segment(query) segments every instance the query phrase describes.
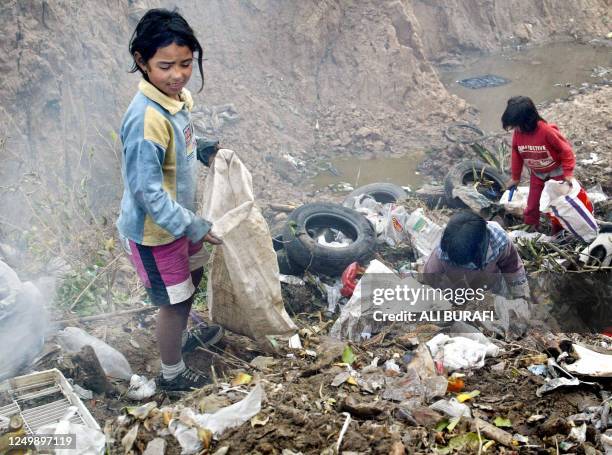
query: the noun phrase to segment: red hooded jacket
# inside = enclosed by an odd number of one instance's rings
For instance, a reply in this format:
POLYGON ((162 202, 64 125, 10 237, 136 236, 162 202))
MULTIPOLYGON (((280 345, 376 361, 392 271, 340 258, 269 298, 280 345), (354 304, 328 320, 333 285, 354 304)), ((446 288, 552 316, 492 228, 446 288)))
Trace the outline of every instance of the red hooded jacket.
POLYGON ((523 164, 537 173, 548 173, 561 166, 564 177, 572 177, 575 164, 575 157, 570 144, 560 132, 558 126, 539 120, 535 132, 529 133, 524 133, 515 128, 512 141, 512 157, 511 161, 512 179, 520 180, 523 164))

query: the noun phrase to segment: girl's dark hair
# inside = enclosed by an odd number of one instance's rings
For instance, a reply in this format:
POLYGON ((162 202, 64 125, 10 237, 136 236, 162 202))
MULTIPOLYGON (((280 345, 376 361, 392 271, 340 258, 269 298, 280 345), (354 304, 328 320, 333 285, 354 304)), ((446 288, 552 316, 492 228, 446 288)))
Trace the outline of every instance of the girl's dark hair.
POLYGON ((536 130, 538 121, 545 121, 539 114, 533 102, 529 97, 521 96, 517 96, 509 99, 507 103, 507 106, 502 116, 502 125, 505 130, 515 127, 519 127, 522 132, 530 133, 536 130))
POLYGON ((447 254, 450 260, 457 265, 465 265, 472 262, 479 267, 483 265, 485 258, 489 241, 486 221, 480 216, 470 211, 462 211, 452 216, 449 221, 443 233, 440 245, 442 251, 447 254))
POLYGON ((149 61, 159 48, 165 47, 174 43, 180 46, 187 46, 193 53, 197 53, 197 60, 202 82, 199 92, 204 87, 204 78, 202 64, 203 50, 192 29, 184 18, 175 10, 171 11, 166 9, 151 9, 141 18, 130 40, 129 49, 134 61, 130 72, 140 71, 144 78, 148 81, 148 76, 137 64, 135 55, 136 51, 140 54, 145 63, 149 61))

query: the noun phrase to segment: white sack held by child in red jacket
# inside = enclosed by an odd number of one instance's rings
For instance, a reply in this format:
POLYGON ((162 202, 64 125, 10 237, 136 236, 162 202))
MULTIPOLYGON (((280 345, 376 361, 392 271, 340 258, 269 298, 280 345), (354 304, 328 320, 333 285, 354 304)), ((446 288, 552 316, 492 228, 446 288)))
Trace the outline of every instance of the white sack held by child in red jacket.
POLYGON ((562 181, 552 180, 548 180, 545 184, 540 201, 540 211, 548 213, 557 218, 565 230, 584 241, 589 242, 593 241, 597 235, 598 229, 596 221, 592 214, 578 197, 581 187, 576 179, 572 179, 572 186, 562 181))

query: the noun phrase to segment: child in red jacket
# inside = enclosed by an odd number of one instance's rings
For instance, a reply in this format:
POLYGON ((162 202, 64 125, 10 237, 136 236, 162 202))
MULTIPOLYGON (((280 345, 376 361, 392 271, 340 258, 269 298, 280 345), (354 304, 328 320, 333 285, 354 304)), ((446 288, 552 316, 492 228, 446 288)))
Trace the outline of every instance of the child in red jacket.
MULTIPOLYGON (((535 229, 539 228, 540 214, 539 208, 540 198, 546 181, 550 179, 563 181, 572 187, 573 172, 575 165, 575 156, 569 143, 559 131, 556 125, 547 123, 539 114, 532 100, 524 96, 517 96, 509 99, 501 120, 504 129, 514 129, 512 141, 511 172, 511 179, 507 183, 508 188, 519 184, 523 165, 527 166, 531 171, 529 192, 527 206, 524 212, 524 222, 535 229)), ((592 206, 586 197, 586 193, 582 188, 579 197, 592 213, 592 206)), ((557 219, 552 219, 553 234, 562 229, 557 219)))

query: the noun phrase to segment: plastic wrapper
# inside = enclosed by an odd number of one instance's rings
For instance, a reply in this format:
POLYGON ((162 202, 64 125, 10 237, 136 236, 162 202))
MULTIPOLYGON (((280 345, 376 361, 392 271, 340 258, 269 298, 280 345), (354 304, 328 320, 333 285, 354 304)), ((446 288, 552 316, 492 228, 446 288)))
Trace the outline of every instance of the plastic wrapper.
POLYGON ((130 366, 124 355, 101 340, 89 334, 85 331, 79 328, 73 327, 68 327, 58 333, 58 342, 67 352, 74 353, 79 352, 85 345, 90 345, 94 350, 106 375, 119 379, 130 380, 132 376, 132 371, 130 366))

